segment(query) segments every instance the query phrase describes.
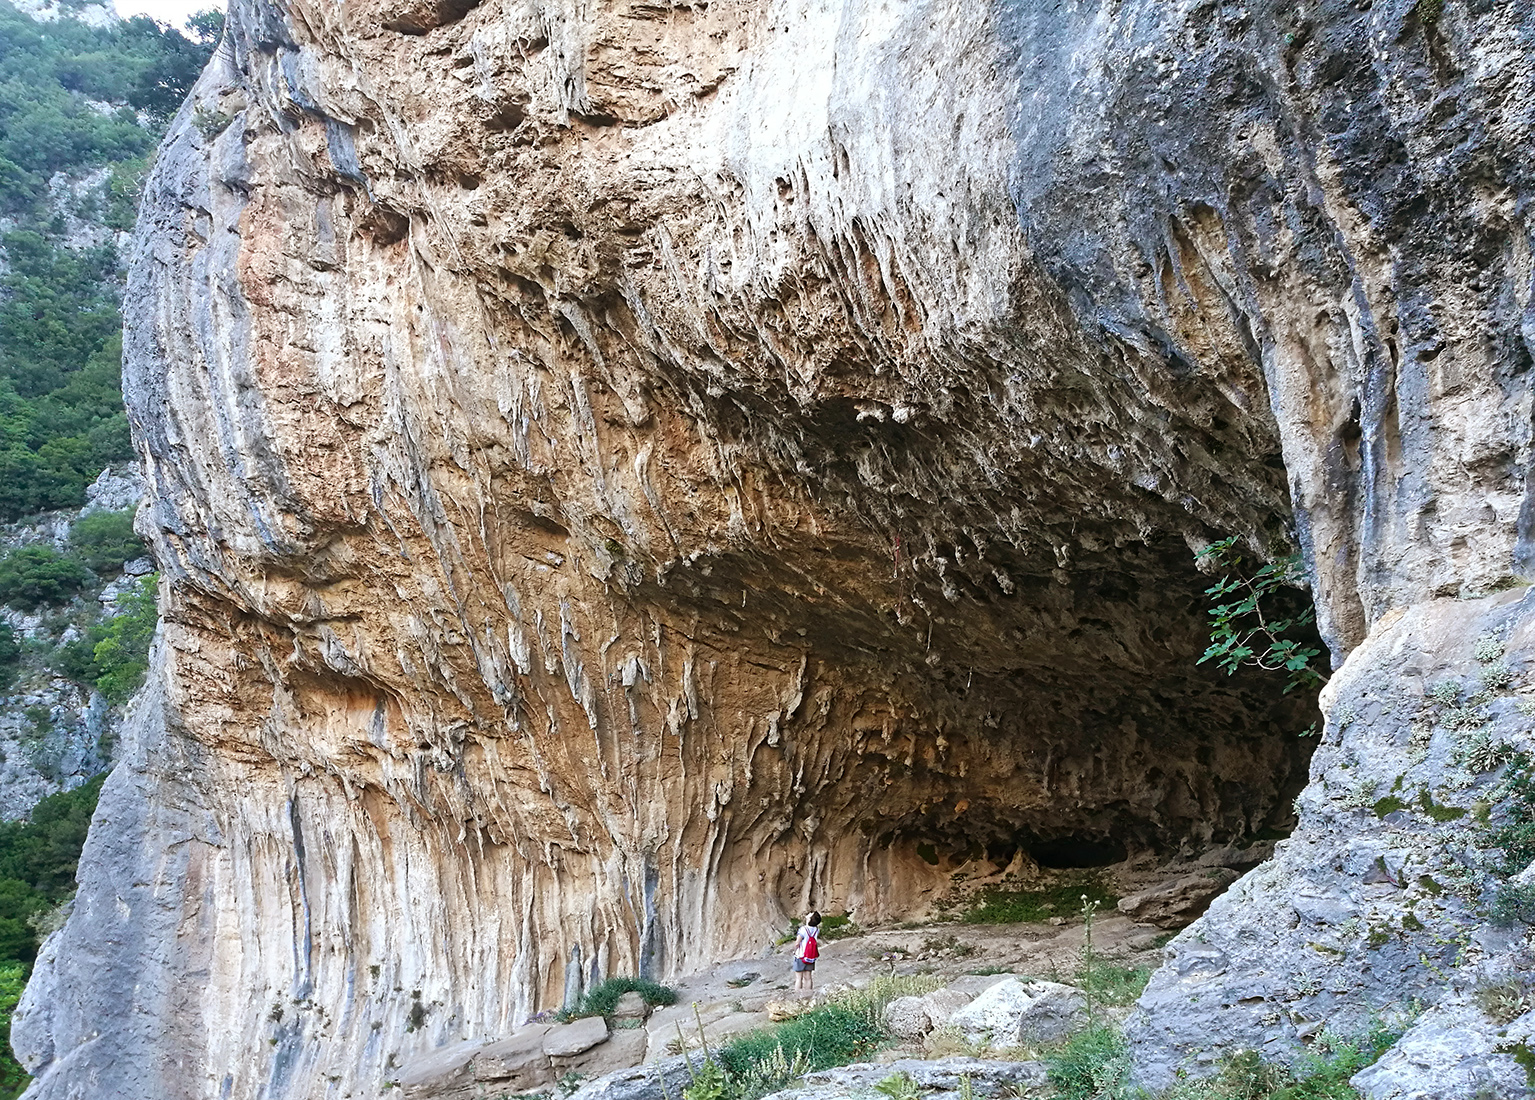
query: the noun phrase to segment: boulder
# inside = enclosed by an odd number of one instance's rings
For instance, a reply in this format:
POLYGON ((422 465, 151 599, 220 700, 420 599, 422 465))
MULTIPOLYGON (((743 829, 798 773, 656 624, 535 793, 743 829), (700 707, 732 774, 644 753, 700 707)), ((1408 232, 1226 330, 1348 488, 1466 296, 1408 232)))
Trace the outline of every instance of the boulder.
POLYGON ((542 1039, 542 1051, 552 1058, 568 1058, 582 1053, 607 1040, 610 1035, 606 1022, 601 1016, 579 1018, 567 1024, 552 1026, 542 1039))
POLYGON ((549 1025, 535 1025, 521 1029, 504 1039, 489 1043, 478 1040, 453 1044, 430 1053, 406 1066, 399 1078, 401 1100, 478 1100, 492 1086, 499 1092, 523 1092, 552 1084, 558 1077, 543 1048, 543 1038, 551 1029, 549 1025))
POLYGON ((491 1082, 501 1083, 520 1092, 556 1080, 543 1046, 544 1037, 551 1029, 550 1025, 534 1025, 517 1031, 510 1037, 481 1047, 474 1057, 473 1076, 476 1083, 491 1082))
POLYGON ((898 1039, 908 1041, 919 1040, 933 1028, 925 999, 919 996, 901 996, 888 1003, 882 1014, 882 1021, 887 1031, 898 1039))
POLYGON ((1023 982, 1015 978, 1008 978, 986 990, 967 1005, 953 1013, 947 1022, 959 1027, 971 1037, 983 1037, 994 1047, 1022 1044, 1048 1043, 1062 1039, 1078 1027, 1085 1014, 1085 996, 1080 990, 1059 983, 1044 981, 1023 982))
POLYGON ((1000 1061, 961 1057, 950 1057, 936 1060, 903 1059, 885 1062, 853 1064, 808 1074, 794 1087, 772 1095, 768 1100, 845 1100, 850 1095, 865 1094, 894 1074, 906 1074, 926 1095, 925 1100, 948 1100, 962 1095, 966 1080, 973 1095, 992 1096, 1005 1093, 1016 1096, 1046 1084, 1046 1072, 1043 1064, 1033 1061, 1000 1061))
POLYGON ((918 1040, 935 1028, 948 1022, 953 1014, 972 1000, 968 994, 950 988, 946 988, 921 996, 904 996, 891 1001, 885 1008, 882 1018, 885 1027, 897 1038, 908 1041, 918 1040))
POLYGON ((644 1061, 648 1043, 646 1032, 638 1028, 612 1030, 607 1040, 572 1058, 553 1060, 551 1080, 557 1080, 567 1072, 574 1071, 585 1077, 597 1077, 639 1065, 644 1061))
POLYGON ((584 1083, 569 1096, 568 1100, 675 1100, 691 1082, 694 1074, 701 1063, 701 1055, 695 1054, 668 1057, 647 1065, 620 1070, 584 1083))
POLYGON ((796 1017, 809 1010, 812 1006, 812 1000, 781 1000, 771 1001, 767 1003, 764 1010, 772 1022, 779 1022, 796 1017))
POLYGON ((624 994, 617 1000, 612 1017, 619 1020, 632 1019, 643 1019, 649 1014, 650 1006, 640 993, 632 991, 624 994))
POLYGON ((1214 899, 1240 878, 1238 872, 1226 867, 1211 867, 1176 878, 1123 898, 1117 903, 1119 911, 1137 922, 1154 924, 1159 927, 1173 929, 1187 926, 1204 913, 1214 899))
POLYGON ((925 995, 922 999, 925 1006, 927 1015, 933 1027, 939 1027, 949 1022, 954 1013, 971 1002, 973 995, 950 986, 925 995))
POLYGON ((407 1064, 397 1078, 402 1100, 456 1100, 460 1096, 472 1096, 474 1084, 473 1063, 476 1054, 485 1046, 481 1041, 456 1043, 432 1052, 407 1064))
POLYGON ((1204 867, 1223 867, 1239 871, 1249 870, 1272 856, 1274 852, 1274 842, 1259 842, 1243 848, 1228 846, 1208 851, 1199 857, 1198 864, 1204 867))

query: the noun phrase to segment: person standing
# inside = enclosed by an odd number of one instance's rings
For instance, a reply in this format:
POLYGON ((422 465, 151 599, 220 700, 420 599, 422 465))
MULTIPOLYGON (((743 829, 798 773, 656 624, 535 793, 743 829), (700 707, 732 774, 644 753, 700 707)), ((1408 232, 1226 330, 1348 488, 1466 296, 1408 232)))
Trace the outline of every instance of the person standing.
POLYGON ((808 999, 813 993, 813 977, 815 965, 819 955, 819 928, 822 918, 817 910, 808 914, 797 935, 794 951, 793 971, 795 972, 795 991, 803 994, 808 999))

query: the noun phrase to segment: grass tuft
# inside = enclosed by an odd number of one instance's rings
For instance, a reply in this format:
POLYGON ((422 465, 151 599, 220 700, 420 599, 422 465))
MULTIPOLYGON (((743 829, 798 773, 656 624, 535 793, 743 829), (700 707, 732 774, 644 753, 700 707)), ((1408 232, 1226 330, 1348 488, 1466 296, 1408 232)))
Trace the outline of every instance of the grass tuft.
POLYGON ((1067 882, 1042 890, 1009 889, 1004 887, 987 887, 972 901, 976 903, 961 916, 962 922, 976 924, 995 924, 1040 922, 1056 916, 1069 917, 1081 912, 1083 895, 1103 909, 1113 909, 1119 897, 1111 893, 1100 880, 1082 880, 1067 882))
POLYGON ((677 1001, 677 992, 669 987, 643 979, 631 977, 614 977, 606 980, 587 992, 573 1008, 559 1011, 555 1017, 562 1022, 584 1017, 609 1016, 614 1012, 620 997, 629 992, 638 992, 650 1006, 671 1005, 677 1001))

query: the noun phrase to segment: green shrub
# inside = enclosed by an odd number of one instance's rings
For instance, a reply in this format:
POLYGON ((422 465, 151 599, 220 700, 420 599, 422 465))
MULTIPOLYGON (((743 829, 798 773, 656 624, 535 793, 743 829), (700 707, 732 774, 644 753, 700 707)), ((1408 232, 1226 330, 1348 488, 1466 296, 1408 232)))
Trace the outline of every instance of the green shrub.
POLYGON ((874 1089, 888 1100, 920 1100, 921 1091, 915 1080, 906 1072, 896 1072, 875 1084, 874 1089))
POLYGON ((735 1100, 739 1095, 739 1090, 730 1079, 726 1070, 716 1062, 706 1058, 692 1074, 691 1082, 683 1091, 683 1100, 735 1100))
POLYGON ((1150 967, 1124 967, 1094 959, 1081 966, 1077 972, 1075 984, 1089 994, 1096 1003, 1117 1006, 1129 1005, 1137 1000, 1149 981, 1152 971, 1150 967))
POLYGON ((1401 1037, 1401 1030, 1378 1023, 1362 1036, 1340 1039, 1324 1033, 1313 1049, 1298 1059, 1292 1071, 1299 1080, 1272 1093, 1272 1100, 1356 1100, 1357 1094, 1349 1084, 1350 1078, 1379 1059, 1401 1037))
POLYGON ((74 556, 90 569, 100 575, 116 575, 126 562, 145 555, 145 545, 133 531, 134 510, 130 508, 120 511, 95 511, 82 516, 71 526, 70 543, 74 556))
POLYGON ((574 1007, 560 1012, 557 1016, 563 1021, 584 1017, 609 1016, 616 1010, 618 1000, 626 993, 638 992, 650 1006, 675 1004, 677 997, 676 991, 666 986, 643 979, 631 977, 611 977, 588 991, 574 1007))
POLYGON ((973 906, 960 917, 966 923, 994 924, 1044 921, 1054 916, 1066 917, 1081 911, 1083 895, 1103 908, 1112 908, 1119 900, 1099 880, 1077 880, 1042 890, 1029 890, 994 887, 982 890, 973 906))
MULTIPOLYGON (((14 963, 0 965, 0 1036, 8 1040, 12 1015, 24 989, 25 981, 25 970, 20 966, 14 963)), ((9 1042, 0 1043, 0 1100, 15 1100, 30 1082, 30 1078, 11 1053, 9 1042)))
POLYGON ((1327 679, 1317 664, 1322 651, 1313 641, 1315 634, 1315 611, 1311 601, 1300 594, 1306 583, 1303 563, 1298 553, 1282 556, 1252 571, 1238 545, 1240 536, 1233 536, 1207 546, 1197 557, 1202 561, 1230 571, 1204 594, 1224 602, 1209 608, 1210 644, 1196 664, 1211 660, 1230 675, 1247 664, 1287 674, 1285 693, 1298 688, 1315 689, 1327 679))
POLYGON ((834 1003, 818 1007, 771 1028, 750 1032, 732 1040, 717 1053, 719 1061, 734 1079, 746 1078, 759 1065, 774 1057, 775 1049, 782 1047, 783 1056, 800 1061, 812 1072, 865 1059, 873 1054, 885 1037, 883 1031, 869 1020, 864 1012, 834 1003))
POLYGON ((80 592, 90 582, 89 574, 79 562, 44 545, 30 545, 13 550, 0 559, 0 601, 13 607, 30 611, 44 604, 63 603, 80 592))
POLYGON ((0 518, 13 519, 47 509, 81 505, 86 487, 107 464, 132 457, 120 390, 119 257, 111 246, 75 249, 60 240, 65 225, 49 199, 48 179, 58 171, 77 180, 96 167, 111 171, 104 185, 69 212, 120 230, 131 225, 145 166, 164 129, 212 50, 221 16, 204 14, 188 21, 188 35, 138 17, 94 28, 69 18, 41 24, 7 4, 0 4, 0 211, 11 224, 0 242, 8 263, 0 278, 0 518), (117 110, 97 110, 102 102, 123 105, 117 110), (153 120, 141 125, 141 110, 153 120))
POLYGON ((891 1001, 904 996, 920 996, 944 987, 944 980, 934 975, 901 975, 887 973, 874 976, 865 986, 841 992, 833 1003, 862 1017, 872 1028, 882 1028, 884 1011, 891 1001))
POLYGON ((28 822, 0 822, 0 965, 12 963, 30 966, 39 943, 32 920, 64 901, 74 891, 76 867, 104 777, 100 775, 80 787, 45 798, 35 806, 28 822))
POLYGON ((1521 885, 1508 883, 1499 886, 1489 910, 1489 917, 1493 924, 1503 927, 1509 927, 1520 923, 1535 924, 1535 885, 1521 885))
POLYGON ((807 1073, 868 1059, 888 1037, 881 1023, 885 1007, 898 996, 925 994, 943 986, 943 979, 928 975, 879 975, 862 988, 844 991, 829 1002, 777 1025, 736 1036, 713 1055, 714 1061, 695 1073, 693 1083, 685 1092, 686 1100, 754 1100, 783 1088, 807 1073))
POLYGON ((1358 1094, 1349 1083, 1351 1077, 1375 1061, 1400 1038, 1401 1031, 1378 1022, 1364 1035, 1343 1041, 1324 1032, 1312 1050, 1302 1054, 1292 1068, 1264 1062, 1254 1051, 1242 1051, 1228 1056, 1216 1076, 1183 1082, 1162 1095, 1159 1100, 1358 1100, 1358 1094))
POLYGON ((118 614, 103 622, 92 625, 84 636, 61 647, 54 658, 57 670, 80 683, 94 687, 112 704, 125 704, 141 684, 148 666, 148 654, 157 622, 157 574, 149 574, 122 591, 118 598, 118 614))
POLYGON ((1506 799, 1502 822, 1487 829, 1487 842, 1492 847, 1503 849, 1503 870, 1505 874, 1517 873, 1535 860, 1535 758, 1521 750, 1511 756, 1501 787, 1506 799))
POLYGON ((862 931, 847 914, 823 916, 819 931, 820 937, 827 940, 832 940, 860 935, 862 931))
POLYGON ((9 623, 0 620, 0 691, 9 688, 14 681, 22 649, 21 644, 9 623))
POLYGON ((1096 1100, 1101 1097, 1113 1097, 1123 1094, 1129 1067, 1126 1041, 1117 1028, 1097 1025, 1073 1037, 1045 1058, 1048 1079, 1054 1084, 1063 1100, 1096 1100))

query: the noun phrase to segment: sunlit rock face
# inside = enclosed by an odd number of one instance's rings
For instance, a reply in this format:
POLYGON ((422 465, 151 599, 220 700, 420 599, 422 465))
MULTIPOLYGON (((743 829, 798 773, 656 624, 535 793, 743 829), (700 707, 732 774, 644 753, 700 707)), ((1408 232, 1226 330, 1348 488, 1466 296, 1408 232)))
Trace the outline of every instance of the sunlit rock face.
POLYGON ((153 498, 144 516, 165 576, 163 638, 129 758, 107 786, 70 925, 51 943, 16 1030, 40 1097, 372 1097, 403 1058, 451 1039, 497 1034, 560 998, 569 972, 665 974, 756 949, 805 904, 877 921, 924 912, 962 860, 1141 851, 1243 837, 1288 820, 1314 704, 1263 675, 1225 677, 1205 665, 1199 546, 1235 533, 1260 550, 1306 550, 1325 636, 1340 658, 1384 612, 1434 593, 1492 587, 1522 569, 1530 407, 1527 388, 1529 4, 1450 4, 1430 26, 1403 4, 867 4, 240 3, 228 37, 163 148, 144 201, 129 292, 126 391, 153 498))

